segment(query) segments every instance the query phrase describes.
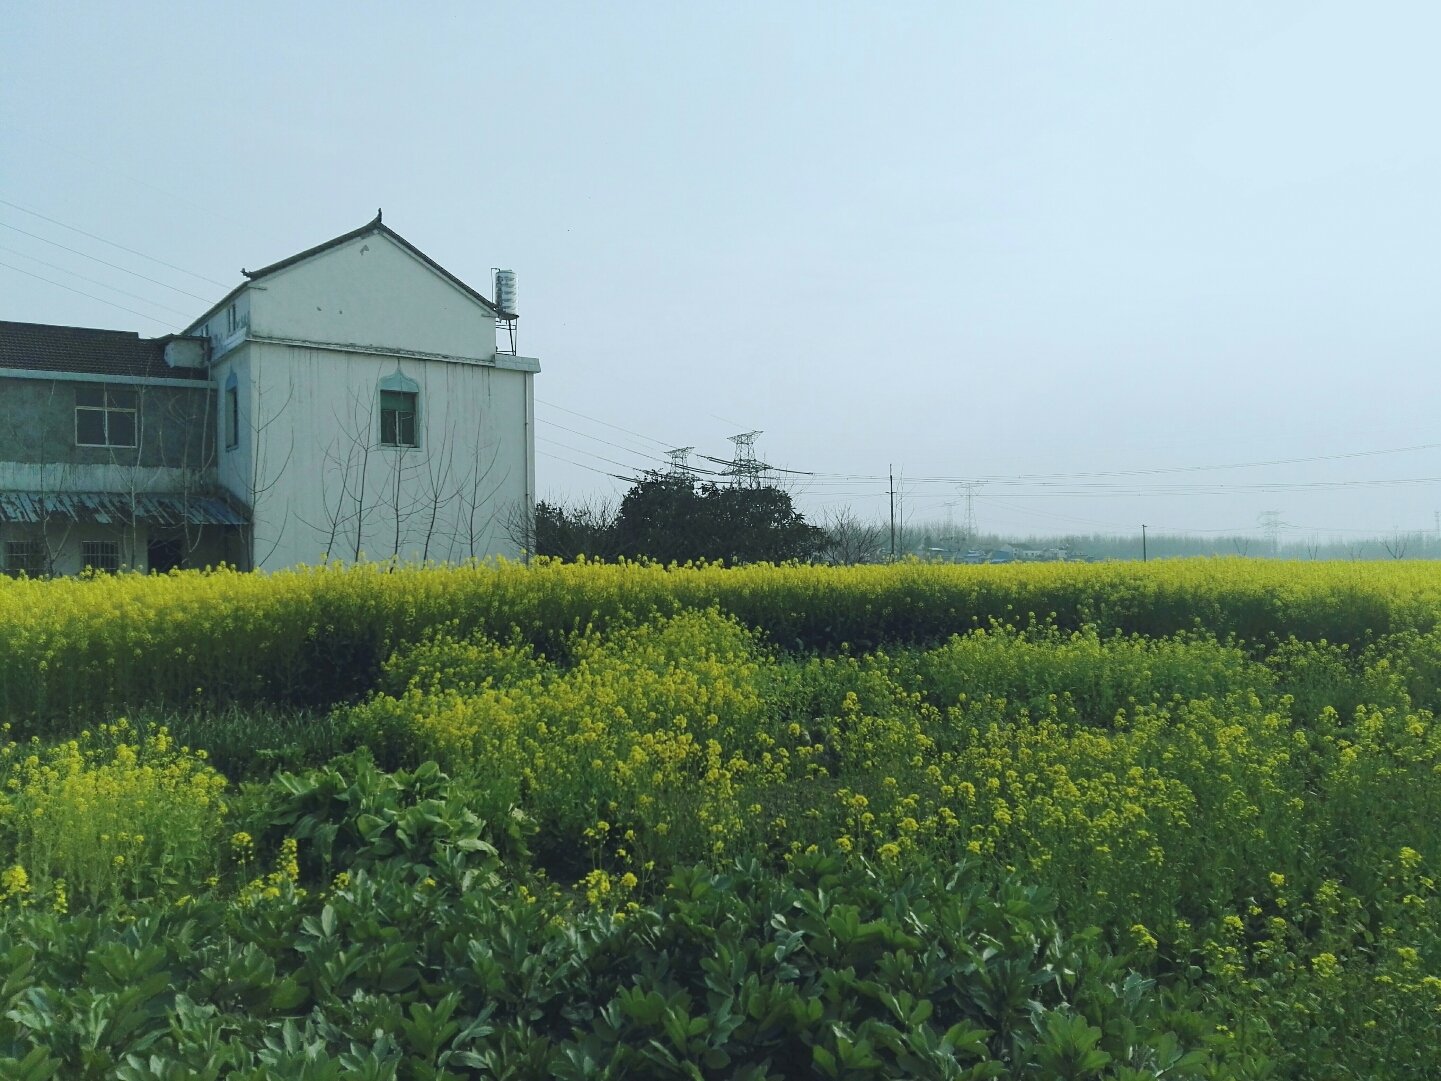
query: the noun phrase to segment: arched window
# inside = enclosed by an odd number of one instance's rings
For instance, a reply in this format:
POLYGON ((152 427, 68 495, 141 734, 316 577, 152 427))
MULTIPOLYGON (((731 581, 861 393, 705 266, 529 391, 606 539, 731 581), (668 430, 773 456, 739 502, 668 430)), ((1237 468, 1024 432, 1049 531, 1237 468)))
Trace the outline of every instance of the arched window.
POLYGON ((419 447, 419 384, 397 370, 380 381, 379 388, 380 444, 384 446, 407 447, 419 447))

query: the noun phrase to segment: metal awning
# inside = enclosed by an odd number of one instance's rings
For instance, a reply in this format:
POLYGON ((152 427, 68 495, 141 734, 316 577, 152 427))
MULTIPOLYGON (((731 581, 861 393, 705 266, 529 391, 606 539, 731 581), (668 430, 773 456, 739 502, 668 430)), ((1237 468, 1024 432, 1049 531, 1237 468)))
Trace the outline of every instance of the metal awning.
POLYGON ((78 492, 51 493, 0 490, 0 522, 38 523, 48 519, 57 519, 88 523, 129 525, 135 523, 164 527, 207 525, 240 526, 247 524, 249 518, 223 497, 212 494, 198 495, 147 493, 78 492))

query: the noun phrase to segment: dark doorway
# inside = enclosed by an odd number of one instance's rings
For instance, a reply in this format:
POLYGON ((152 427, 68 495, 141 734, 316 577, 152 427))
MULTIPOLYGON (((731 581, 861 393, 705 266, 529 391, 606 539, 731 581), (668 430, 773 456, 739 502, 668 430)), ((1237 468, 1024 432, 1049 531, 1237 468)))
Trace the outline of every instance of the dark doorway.
POLYGON ((148 568, 151 573, 164 574, 183 565, 183 541, 177 537, 154 537, 149 540, 147 554, 148 568))

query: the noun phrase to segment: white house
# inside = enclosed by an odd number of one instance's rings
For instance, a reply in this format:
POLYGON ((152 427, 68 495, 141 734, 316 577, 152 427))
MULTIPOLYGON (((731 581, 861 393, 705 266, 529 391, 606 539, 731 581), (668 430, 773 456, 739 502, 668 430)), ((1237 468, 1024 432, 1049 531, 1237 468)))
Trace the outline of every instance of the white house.
POLYGON ((184 423, 189 433, 205 429, 175 477, 150 485, 160 508, 144 512, 132 490, 114 492, 99 467, 48 469, 37 461, 10 470, 29 487, 7 491, 5 463, 0 460, 0 534, 14 538, 16 570, 78 569, 64 545, 43 538, 128 530, 129 543, 118 538, 105 562, 146 569, 146 536, 158 536, 162 510, 171 529, 187 515, 212 538, 167 564, 215 561, 217 553, 248 568, 273 569, 331 559, 455 560, 519 554, 517 523, 527 519, 535 497, 533 382, 539 363, 513 353, 515 317, 440 266, 377 218, 360 228, 256 271, 180 334, 151 342, 111 332, 10 323, 14 379, 0 387, 20 410, 20 389, 39 385, 53 405, 47 423, 65 441, 73 408, 74 444, 44 454, 47 461, 162 461, 148 445, 176 442, 175 422, 145 403, 144 394, 199 392, 213 403, 184 423), (82 362, 54 361, 55 345, 79 337, 87 349, 82 362), (138 398, 134 389, 104 389, 121 381, 156 383, 138 398), (83 475, 75 492, 58 478, 83 475), (69 515, 65 531, 46 526, 69 515), (49 487, 37 492, 32 477, 43 477, 49 487), (108 356, 123 346, 136 356, 108 356), (510 350, 498 349, 498 326, 510 350))
POLYGON ((267 569, 331 559, 451 560, 518 553, 514 526, 535 502, 533 381, 538 361, 497 350, 497 325, 516 318, 436 263, 377 218, 367 225, 259 270, 243 272, 246 280, 184 331, 209 340, 209 367, 217 394, 219 483, 250 512, 252 566, 267 569))

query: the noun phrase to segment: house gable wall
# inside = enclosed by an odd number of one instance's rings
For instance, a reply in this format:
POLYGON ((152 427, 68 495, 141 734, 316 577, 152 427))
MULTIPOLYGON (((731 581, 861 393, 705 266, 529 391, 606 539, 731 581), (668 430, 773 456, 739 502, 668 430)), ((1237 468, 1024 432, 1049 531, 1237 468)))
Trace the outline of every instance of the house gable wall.
POLYGON ((252 337, 306 343, 329 343, 488 361, 495 355, 495 313, 385 235, 377 232, 360 236, 260 279, 249 287, 249 327, 252 337))

